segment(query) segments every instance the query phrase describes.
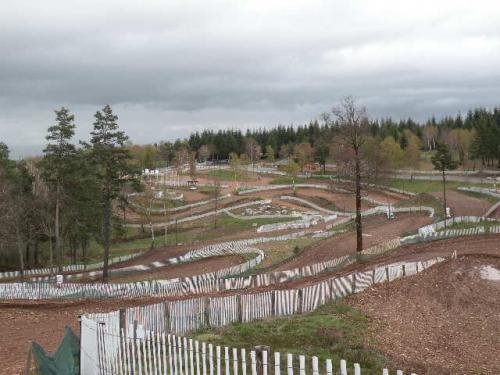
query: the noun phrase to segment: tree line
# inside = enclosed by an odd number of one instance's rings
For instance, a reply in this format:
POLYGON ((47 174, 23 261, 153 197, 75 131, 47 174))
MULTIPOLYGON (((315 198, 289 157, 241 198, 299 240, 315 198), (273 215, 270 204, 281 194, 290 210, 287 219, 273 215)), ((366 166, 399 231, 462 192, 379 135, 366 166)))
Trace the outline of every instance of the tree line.
POLYGON ((46 139, 47 143, 42 157, 16 161, 10 159, 7 145, 0 142, 0 258, 4 269, 16 264, 22 275, 25 268, 40 266, 40 246, 48 246, 49 265, 56 265, 60 272, 67 255, 74 264, 78 258, 85 261, 91 240, 95 240, 103 246, 103 279, 107 280, 107 273, 111 235, 113 230, 122 231, 120 219, 114 214, 116 206, 126 201, 126 191, 139 188, 138 169, 134 166, 125 133, 119 129, 116 116, 109 105, 95 113, 93 127, 89 141, 75 143, 73 139, 76 127, 74 115, 65 107, 55 112, 55 123, 48 128, 46 139))
MULTIPOLYGON (((368 120, 367 130, 370 138, 367 152, 373 154, 383 168, 399 168, 403 167, 416 168, 420 151, 435 151, 438 141, 446 144, 460 165, 470 168, 500 166, 500 108, 489 110, 481 108, 468 111, 465 116, 447 117, 437 120, 433 117, 425 122, 418 122, 411 119, 395 121, 390 118, 378 120, 368 120)), ((172 142, 164 141, 144 146, 133 146, 132 153, 141 167, 150 169, 170 165, 175 162, 178 150, 188 150, 195 153, 196 158, 201 161, 207 160, 214 161, 229 159, 231 154, 235 154, 253 159, 250 150, 259 151, 253 154, 271 161, 293 155, 296 160, 314 161, 324 166, 328 160, 332 158, 331 145, 334 139, 339 133, 339 120, 333 114, 325 113, 318 118, 304 125, 294 126, 279 125, 270 129, 257 129, 244 131, 233 129, 213 131, 208 129, 201 132, 193 132, 189 137, 172 142)))

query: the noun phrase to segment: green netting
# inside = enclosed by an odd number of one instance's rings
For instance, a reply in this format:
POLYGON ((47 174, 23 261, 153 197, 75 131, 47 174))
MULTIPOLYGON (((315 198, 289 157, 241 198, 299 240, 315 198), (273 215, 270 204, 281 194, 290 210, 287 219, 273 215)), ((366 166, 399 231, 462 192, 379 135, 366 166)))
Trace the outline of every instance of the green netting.
POLYGON ((70 327, 66 327, 63 339, 57 350, 52 354, 47 354, 40 345, 34 342, 32 344, 32 350, 36 363, 37 373, 43 375, 78 375, 79 373, 80 340, 73 332, 70 327))

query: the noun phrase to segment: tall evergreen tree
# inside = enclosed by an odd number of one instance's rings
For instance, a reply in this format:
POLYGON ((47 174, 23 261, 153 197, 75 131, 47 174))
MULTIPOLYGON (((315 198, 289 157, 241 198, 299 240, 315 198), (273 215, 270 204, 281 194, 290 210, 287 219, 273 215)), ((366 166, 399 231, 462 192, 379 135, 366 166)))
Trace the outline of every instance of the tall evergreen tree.
POLYGON ((75 147, 71 142, 75 130, 74 117, 66 108, 62 107, 60 110, 56 111, 56 124, 48 128, 48 135, 45 137, 48 143, 44 151, 44 158, 42 164, 45 177, 54 190, 54 198, 55 208, 54 213, 55 217, 54 224, 55 248, 58 269, 62 272, 62 256, 63 252, 62 247, 63 242, 61 236, 61 212, 64 202, 64 186, 66 185, 68 176, 72 171, 72 161, 76 151, 75 147))
POLYGON ((125 143, 128 139, 124 132, 120 130, 117 123, 118 117, 114 115, 110 106, 106 105, 102 110, 96 112, 90 141, 92 158, 101 194, 102 221, 101 234, 103 249, 103 282, 107 282, 108 278, 108 268, 111 233, 112 205, 113 200, 118 198, 123 188, 130 178, 133 172, 129 163, 130 157, 129 150, 125 147, 125 143))

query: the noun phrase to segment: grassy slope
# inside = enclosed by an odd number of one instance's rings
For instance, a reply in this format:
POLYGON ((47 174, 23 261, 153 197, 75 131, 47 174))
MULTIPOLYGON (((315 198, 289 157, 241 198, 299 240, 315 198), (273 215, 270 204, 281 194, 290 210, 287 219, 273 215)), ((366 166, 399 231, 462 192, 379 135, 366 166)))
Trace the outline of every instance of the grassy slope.
POLYGON ((252 349, 257 345, 268 345, 272 351, 279 351, 284 355, 288 353, 307 355, 308 367, 310 366, 310 356, 317 355, 323 368, 325 359, 331 358, 337 371, 340 359, 346 359, 351 366, 355 361, 361 364, 364 373, 374 373, 387 365, 388 361, 382 354, 372 349, 374 343, 365 344, 364 331, 368 328, 369 319, 359 311, 348 306, 342 302, 337 302, 326 305, 311 313, 270 319, 247 323, 237 323, 221 328, 206 329, 196 332, 190 336, 196 339, 216 344, 248 349, 252 349))

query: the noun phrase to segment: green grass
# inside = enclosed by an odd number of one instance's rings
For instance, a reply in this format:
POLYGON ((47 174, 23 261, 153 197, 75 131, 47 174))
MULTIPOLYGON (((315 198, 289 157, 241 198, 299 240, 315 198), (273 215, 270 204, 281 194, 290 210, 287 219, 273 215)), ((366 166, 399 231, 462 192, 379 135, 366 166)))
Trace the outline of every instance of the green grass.
MULTIPOLYGON (((443 190, 442 182, 440 181, 419 180, 415 179, 412 181, 404 179, 390 179, 386 182, 388 186, 416 193, 422 193, 439 192, 443 190)), ((473 184, 464 182, 456 181, 447 181, 446 183, 447 189, 457 189, 458 187, 469 186, 487 187, 491 187, 491 184, 473 184)))
POLYGON ((296 184, 307 183, 308 179, 307 178, 299 177, 292 178, 291 176, 280 176, 271 180, 270 184, 277 185, 289 185, 293 183, 294 180, 296 184))
POLYGON ((246 173, 241 171, 237 171, 236 174, 233 170, 227 169, 217 169, 215 170, 211 170, 208 172, 208 176, 209 176, 224 180, 235 180, 235 179, 239 181, 251 181, 256 179, 250 176, 246 173))
POLYGON ((468 192, 463 191, 459 192, 470 196, 473 197, 481 199, 485 199, 492 204, 492 205, 497 203, 499 199, 494 197, 490 195, 474 192, 468 192))
POLYGON ((350 307, 342 302, 328 304, 311 313, 286 317, 282 317, 247 323, 237 323, 221 328, 206 329, 195 332, 191 337, 198 340, 220 345, 229 346, 251 350, 258 345, 268 345, 271 351, 280 351, 283 357, 288 352, 296 355, 303 354, 307 356, 307 361, 310 365, 310 357, 314 355, 319 356, 320 370, 324 370, 325 359, 332 359, 337 372, 340 359, 346 359, 351 369, 354 362, 360 363, 363 374, 382 373, 381 369, 388 366, 389 361, 379 352, 373 349, 375 342, 366 342, 365 333, 369 324, 369 319, 358 310, 350 307))
POLYGON ((318 241, 318 239, 308 238, 299 238, 291 240, 271 242, 269 243, 260 245, 259 248, 265 250, 265 260, 254 268, 258 269, 267 268, 282 262, 294 256, 296 247, 300 252, 305 247, 313 243, 318 241))

